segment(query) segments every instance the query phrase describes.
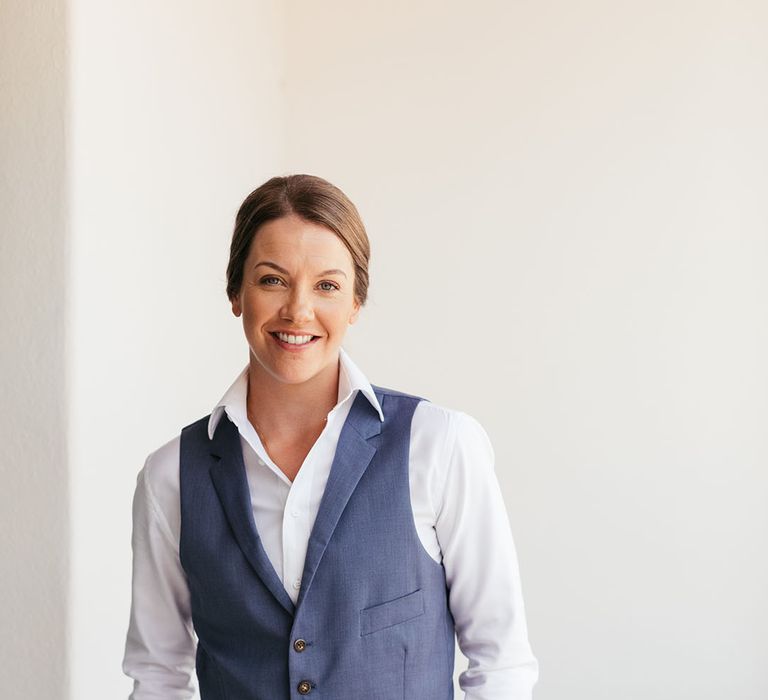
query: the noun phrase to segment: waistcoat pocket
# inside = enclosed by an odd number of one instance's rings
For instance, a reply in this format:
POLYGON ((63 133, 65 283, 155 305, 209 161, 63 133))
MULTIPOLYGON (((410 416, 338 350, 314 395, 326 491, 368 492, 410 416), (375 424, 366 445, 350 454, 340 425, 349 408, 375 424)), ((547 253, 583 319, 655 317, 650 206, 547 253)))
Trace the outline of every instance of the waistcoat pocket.
POLYGON ((385 628, 391 627, 424 614, 423 594, 421 588, 413 592, 389 601, 360 610, 360 635, 364 636, 385 628))

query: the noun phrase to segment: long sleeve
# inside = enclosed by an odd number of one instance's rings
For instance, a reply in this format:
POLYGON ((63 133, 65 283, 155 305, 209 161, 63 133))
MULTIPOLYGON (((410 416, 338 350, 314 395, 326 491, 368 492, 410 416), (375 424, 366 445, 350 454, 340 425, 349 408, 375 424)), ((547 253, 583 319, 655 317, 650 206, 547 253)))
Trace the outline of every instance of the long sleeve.
POLYGON ((194 696, 195 690, 192 680, 195 662, 196 642, 191 621, 189 588, 179 560, 178 543, 152 491, 149 473, 152 467, 153 452, 139 473, 133 501, 133 531, 132 535, 133 565, 131 610, 123 663, 123 672, 134 680, 134 688, 129 700, 186 700, 194 696))
POLYGON ((449 432, 448 466, 442 500, 437 513, 435 529, 441 547, 449 592, 449 604, 454 618, 459 646, 469 662, 468 667, 459 677, 459 685, 465 693, 465 700, 530 700, 538 675, 538 663, 530 648, 516 551, 504 502, 494 468, 495 455, 487 434, 477 420, 462 412, 454 412, 455 430, 449 432))

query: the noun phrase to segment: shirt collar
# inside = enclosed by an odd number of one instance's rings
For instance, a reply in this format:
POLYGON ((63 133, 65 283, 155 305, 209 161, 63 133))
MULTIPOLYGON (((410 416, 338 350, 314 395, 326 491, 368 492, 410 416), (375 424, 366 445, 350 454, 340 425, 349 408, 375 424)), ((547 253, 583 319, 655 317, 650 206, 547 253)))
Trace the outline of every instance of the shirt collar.
MULTIPOLYGON (((212 439, 220 419, 225 411, 237 425, 245 424, 247 420, 247 410, 248 364, 246 364, 211 412, 208 424, 208 437, 212 439)), ((380 404, 370 383, 363 372, 352 360, 344 348, 340 346, 339 351, 340 367, 337 400, 337 405, 347 400, 358 391, 362 392, 379 415, 380 421, 385 421, 380 404)))

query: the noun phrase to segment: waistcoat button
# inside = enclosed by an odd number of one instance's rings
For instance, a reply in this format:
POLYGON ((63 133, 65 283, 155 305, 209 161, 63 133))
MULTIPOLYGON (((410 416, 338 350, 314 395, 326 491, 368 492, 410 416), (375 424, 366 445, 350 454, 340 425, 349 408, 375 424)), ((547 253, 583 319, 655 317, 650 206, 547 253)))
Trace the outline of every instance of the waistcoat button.
POLYGON ((294 647, 295 651, 300 652, 304 651, 306 647, 306 643, 305 640, 301 639, 297 639, 294 643, 294 647))
POLYGON ((309 694, 311 690, 311 683, 306 680, 302 680, 297 687, 299 693, 303 695, 309 694))

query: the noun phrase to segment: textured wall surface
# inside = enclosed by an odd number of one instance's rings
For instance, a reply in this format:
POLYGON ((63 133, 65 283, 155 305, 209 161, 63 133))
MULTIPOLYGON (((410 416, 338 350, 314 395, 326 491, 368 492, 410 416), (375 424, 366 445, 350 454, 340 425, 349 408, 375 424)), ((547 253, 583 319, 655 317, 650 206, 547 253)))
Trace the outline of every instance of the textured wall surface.
POLYGON ((68 577, 70 551, 66 398, 66 346, 68 243, 66 156, 67 123, 66 40, 64 3, 56 0, 29 3, 24 0, 5 0, 0 6, 0 379, 1 390, 0 431, 2 438, 0 506, 0 693, 3 697, 42 700, 65 697, 67 687, 69 606, 68 577))

